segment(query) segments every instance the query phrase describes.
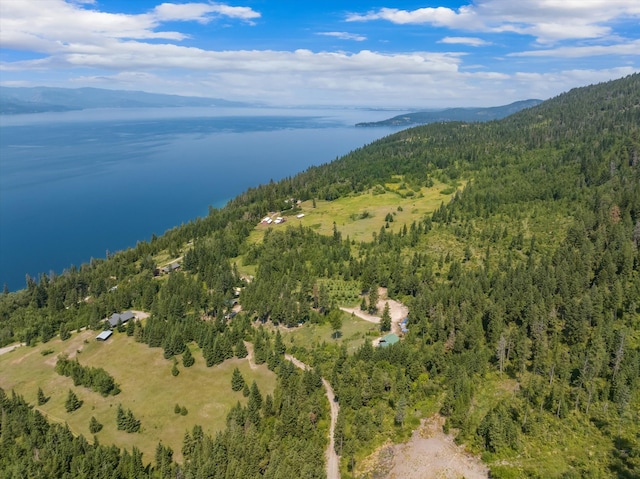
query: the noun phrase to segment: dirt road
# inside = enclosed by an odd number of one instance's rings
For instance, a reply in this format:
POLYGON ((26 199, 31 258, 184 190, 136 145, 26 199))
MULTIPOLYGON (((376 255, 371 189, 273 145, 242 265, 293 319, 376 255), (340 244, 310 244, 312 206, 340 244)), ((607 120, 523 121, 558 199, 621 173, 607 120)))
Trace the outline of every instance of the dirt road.
MULTIPOLYGON (((399 302, 392 299, 388 299, 387 294, 387 290, 384 288, 379 288, 379 299, 377 303, 378 310, 381 314, 385 307, 385 304, 389 304, 390 313, 392 325, 391 326, 391 332, 400 335, 400 322, 406 318, 409 312, 408 307, 399 302)), ((345 312, 352 314, 364 320, 377 324, 381 322, 381 317, 377 315, 372 315, 363 311, 358 307, 353 308, 341 307, 340 309, 345 312)), ((372 341, 372 345, 376 346, 380 338, 378 338, 372 341)))
POLYGON ((25 345, 25 343, 15 343, 13 344, 12 344, 2 348, 0 348, 0 355, 10 352, 20 347, 25 345))
MULTIPOLYGON (((334 400, 335 394, 329 382, 324 378, 321 380, 326 391, 327 398, 329 402, 331 419, 330 424, 329 439, 329 443, 325 452, 327 479, 340 479, 339 464, 339 457, 335 451, 334 438, 334 433, 339 411, 339 406, 338 402, 334 400)), ((297 367, 304 370, 309 369, 307 365, 289 354, 285 354, 285 359, 289 360, 297 367)))

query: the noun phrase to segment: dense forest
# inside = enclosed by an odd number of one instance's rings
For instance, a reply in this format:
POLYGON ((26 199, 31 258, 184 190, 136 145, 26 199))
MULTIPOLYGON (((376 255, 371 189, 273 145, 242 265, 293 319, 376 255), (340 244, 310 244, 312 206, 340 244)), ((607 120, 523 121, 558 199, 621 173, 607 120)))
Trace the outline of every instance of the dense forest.
MULTIPOLYGON (((407 129, 285 180, 252 188, 209 215, 107 258, 70 268, 59 276, 27 277, 25 289, 0 296, 0 346, 20 341, 30 345, 85 327, 100 330, 107 315, 132 308, 151 312, 149 320, 121 327, 138 341, 162 349, 167 360, 184 353, 187 344, 197 342, 208 366, 246 355, 245 342, 253 343, 256 362, 268 364, 279 380, 273 397, 251 387, 248 404, 230 410, 226 429, 211 437, 198 428, 185 434, 182 463, 174 462, 171 450, 159 443, 155 460, 147 465, 136 450, 128 451, 74 437, 66 427, 52 424, 15 394, 1 392, 0 477, 323 477, 327 406, 320 378, 330 381, 341 407, 334 439, 344 475, 354 474, 359 460, 385 438, 404 438, 427 403, 446 417, 446 427, 490 464, 492 477, 638 477, 640 473, 640 73, 619 80, 576 89, 506 118, 486 123, 438 123, 407 129), (373 194, 400 180, 412 195, 437 181, 461 188, 452 199, 418 221, 395 228, 382 228, 364 242, 345 237, 336 225, 329 236, 301 226, 267 230, 261 243, 247 241, 254 227, 268 211, 296 214, 295 199, 333 201, 350 195, 373 194), (339 280, 355 284, 364 295, 380 287, 409 307, 408 334, 396 345, 376 349, 368 341, 353 353, 336 343, 323 343, 314 348, 291 347, 289 352, 313 367, 303 372, 284 359, 285 348, 275 328, 328 321, 341 302, 326 291, 323 280, 339 280), (575 442, 593 440, 599 449, 595 455, 566 454, 562 469, 545 469, 544 445, 552 436, 565 452, 575 442), (154 277, 159 253, 183 257, 182 268, 161 280, 154 277), (243 313, 228 319, 238 287, 243 313), (250 280, 238 270, 238 257, 255 272, 250 280)), ((95 370, 103 395, 118 391, 114 379, 95 370)), ((72 374, 80 367, 69 361, 58 368, 72 374)))

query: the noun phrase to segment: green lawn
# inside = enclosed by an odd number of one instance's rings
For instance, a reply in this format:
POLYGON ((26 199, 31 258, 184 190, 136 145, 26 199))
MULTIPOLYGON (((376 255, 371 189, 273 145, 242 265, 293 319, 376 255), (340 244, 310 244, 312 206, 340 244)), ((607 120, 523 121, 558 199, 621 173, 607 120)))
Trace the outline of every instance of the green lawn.
POLYGON ((371 340, 380 335, 379 326, 343 312, 343 324, 340 330, 341 336, 337 338, 333 338, 333 331, 331 327, 328 323, 320 324, 307 323, 296 328, 282 330, 284 342, 287 347, 292 346, 303 347, 309 350, 316 345, 327 343, 346 344, 349 353, 353 353, 364 343, 365 339, 371 340))
POLYGON ((224 428, 228 410, 238 401, 246 401, 241 392, 233 392, 230 383, 233 369, 237 366, 249 384, 255 379, 263 395, 274 392, 276 377, 264 364, 252 371, 247 360, 231 359, 218 366, 207 368, 197 347, 191 344, 196 362, 191 368, 184 368, 179 360, 180 374, 175 377, 171 375, 172 361, 164 359, 162 349, 137 343, 123 333, 115 333, 107 342, 99 342, 94 339, 96 331, 82 331, 65 342, 56 339, 32 348, 23 347, 0 357, 0 386, 7 391, 13 389, 31 403, 36 404, 37 388, 41 387, 50 400, 38 408, 52 420, 67 423, 73 432, 91 439, 93 435, 89 431, 90 416, 95 416, 105 427, 96 435, 102 444, 113 444, 130 450, 135 445, 143 452, 145 461, 153 460, 156 446, 160 439, 174 450, 174 458, 180 461, 184 433, 199 423, 208 434, 224 428), (71 379, 57 374, 54 370, 57 355, 63 352, 71 355, 76 353, 81 365, 101 367, 113 376, 123 391, 119 395, 106 397, 81 386, 75 388, 71 379), (126 409, 131 409, 135 417, 141 420, 140 433, 129 434, 116 428, 116 412, 119 402, 126 409), (65 412, 64 403, 70 388, 85 402, 81 408, 71 413, 65 412), (188 413, 185 417, 174 412, 176 403, 187 408, 188 413), (42 350, 53 350, 52 354, 42 356, 42 350))

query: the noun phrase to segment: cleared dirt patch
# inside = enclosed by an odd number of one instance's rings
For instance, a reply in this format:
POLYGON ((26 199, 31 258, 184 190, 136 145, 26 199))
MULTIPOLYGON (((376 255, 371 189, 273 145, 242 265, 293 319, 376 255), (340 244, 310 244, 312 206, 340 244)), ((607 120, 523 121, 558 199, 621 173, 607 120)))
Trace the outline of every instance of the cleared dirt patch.
POLYGON ((452 436, 442 432, 444 418, 437 414, 427 419, 422 421, 421 427, 414 431, 411 439, 406 443, 394 445, 388 444, 381 448, 363 463, 363 469, 355 477, 385 479, 488 479, 489 471, 479 458, 467 452, 463 446, 456 445, 452 436))

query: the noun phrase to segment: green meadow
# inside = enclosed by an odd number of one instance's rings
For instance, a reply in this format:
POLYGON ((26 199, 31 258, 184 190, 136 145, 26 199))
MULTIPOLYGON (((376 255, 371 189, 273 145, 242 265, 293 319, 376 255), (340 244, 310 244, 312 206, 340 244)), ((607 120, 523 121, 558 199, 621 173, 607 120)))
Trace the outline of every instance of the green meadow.
MULTIPOLYGON (((299 205, 304 217, 300 218, 293 216, 287 217, 288 221, 280 225, 258 225, 249 240, 251 244, 261 241, 265 229, 301 224, 306 227, 311 227, 319 233, 327 235, 332 234, 334 222, 343 236, 358 240, 370 240, 373 233, 379 232, 381 227, 385 227, 387 214, 391 214, 394 220, 388 224, 391 231, 398 232, 406 223, 407 227, 414 221, 420 221, 428 214, 439 208, 442 202, 447 203, 455 193, 456 188, 436 181, 432 187, 423 187, 418 190, 399 190, 397 184, 393 183, 373 189, 365 193, 344 197, 331 201, 316 199, 314 208, 312 200, 304 201, 299 205)), ((462 189, 465 183, 461 183, 457 189, 462 189)))
POLYGON ((281 329, 283 335, 284 343, 288 348, 293 347, 310 350, 323 343, 342 345, 346 345, 347 351, 351 354, 355 352, 366 340, 371 340, 381 335, 379 325, 363 320, 353 315, 347 313, 343 313, 342 327, 337 337, 333 335, 334 331, 328 321, 322 324, 310 323, 306 323, 296 328, 289 329, 285 328, 281 329))
POLYGON ((201 425, 204 431, 211 434, 224 428, 228 411, 238 401, 245 403, 242 393, 231 390, 231 378, 234 367, 239 368, 248 384, 255 380, 263 396, 274 391, 276 380, 275 375, 264 364, 252 370, 247 359, 231 359, 218 366, 207 368, 198 348, 192 343, 191 348, 196 361, 192 367, 186 369, 178 357, 179 375, 174 377, 171 372, 173 361, 164 359, 162 348, 150 348, 117 331, 107 342, 95 341, 96 331, 82 331, 63 342, 57 339, 32 347, 22 347, 0 356, 0 386, 8 392, 14 390, 32 404, 37 404, 37 389, 41 388, 50 401, 37 408, 53 421, 66 422, 75 434, 81 434, 91 440, 93 436, 88 429, 92 415, 104 426, 96 436, 101 444, 111 444, 131 450, 134 445, 143 452, 145 461, 152 461, 159 441, 173 449, 175 459, 180 461, 184 434, 196 425, 201 425), (58 375, 54 369, 57 356, 62 353, 77 357, 81 365, 104 368, 122 388, 118 395, 105 397, 82 386, 75 387, 71 378, 58 375), (116 429, 116 414, 118 403, 126 410, 130 409, 141 422, 141 432, 130 434, 116 429), (67 414, 64 405, 70 388, 84 403, 78 410, 67 414), (187 408, 187 415, 175 414, 175 404, 187 408))

